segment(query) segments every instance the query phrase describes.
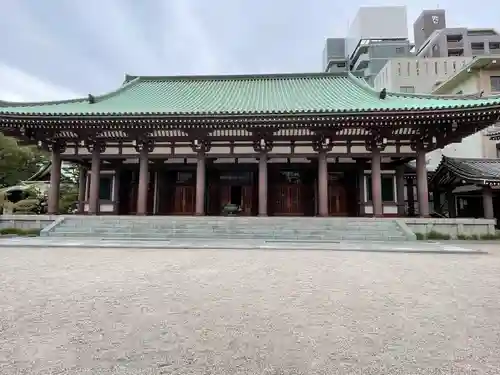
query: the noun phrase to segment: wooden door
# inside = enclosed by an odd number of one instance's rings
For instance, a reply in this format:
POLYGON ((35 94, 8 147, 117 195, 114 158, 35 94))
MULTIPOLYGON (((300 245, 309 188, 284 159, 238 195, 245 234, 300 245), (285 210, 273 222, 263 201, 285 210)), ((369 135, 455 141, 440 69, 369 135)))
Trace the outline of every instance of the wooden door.
POLYGON ((346 194, 345 189, 342 185, 336 182, 334 182, 329 184, 328 189, 328 211, 331 216, 347 216, 346 194))
POLYGON ((220 215, 222 209, 220 195, 220 187, 217 183, 212 183, 208 185, 207 193, 208 193, 207 215, 220 215))
POLYGON ((253 187, 251 186, 243 186, 241 187, 242 191, 242 201, 241 206, 242 210, 241 214, 244 215, 248 216, 252 215, 253 201, 253 187))
POLYGON ((290 185, 280 185, 274 187, 274 194, 273 194, 275 202, 274 210, 273 210, 276 215, 280 215, 301 216, 304 214, 303 211, 301 195, 302 191, 302 186, 299 184, 292 184, 290 185))
POLYGON ((194 186, 175 186, 174 191, 172 198, 173 200, 171 205, 172 209, 171 214, 176 215, 193 215, 195 212, 195 208, 196 190, 194 186))

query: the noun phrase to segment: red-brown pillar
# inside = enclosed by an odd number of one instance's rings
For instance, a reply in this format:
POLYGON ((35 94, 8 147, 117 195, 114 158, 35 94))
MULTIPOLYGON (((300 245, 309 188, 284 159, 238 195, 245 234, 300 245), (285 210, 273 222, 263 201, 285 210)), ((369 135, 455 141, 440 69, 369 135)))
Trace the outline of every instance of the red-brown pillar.
POLYGON ((318 209, 320 217, 325 217, 329 216, 328 203, 328 175, 327 156, 327 152, 324 150, 320 150, 318 153, 318 201, 319 205, 318 209))
POLYGON ((198 152, 197 157, 197 162, 196 185, 196 215, 201 216, 205 215, 205 171, 206 169, 205 156, 204 152, 198 152))
POLYGON ((429 208, 428 182, 427 176, 426 161, 425 157, 426 153, 424 149, 417 149, 416 167, 417 187, 419 214, 420 217, 430 217, 429 208))
POLYGON ((493 196, 493 192, 491 186, 484 186, 482 192, 483 198, 483 202, 484 218, 487 219, 495 219, 494 215, 493 196))
POLYGON ((90 180, 89 197, 89 208, 88 213, 91 215, 98 215, 100 206, 99 192, 100 184, 100 157, 101 149, 99 144, 95 143, 92 147, 92 160, 90 180))
POLYGON ((138 185, 137 206, 136 215, 147 215, 147 200, 149 180, 149 160, 148 149, 147 144, 141 144, 139 150, 139 180, 138 185))
POLYGON ((373 215, 375 217, 382 217, 383 215, 382 193, 381 174, 381 156, 379 148, 374 147, 372 150, 371 173, 371 180, 373 215))
POLYGON ((79 186, 78 197, 78 211, 77 209, 78 214, 82 214, 84 213, 85 203, 86 190, 87 172, 86 168, 83 166, 79 166, 79 183, 78 188, 79 186))
POLYGON ((259 160, 259 173, 258 184, 259 182, 258 191, 258 208, 259 216, 267 216, 267 209, 268 203, 267 199, 268 191, 268 174, 267 165, 268 161, 266 152, 261 152, 259 160))
POLYGON ((63 152, 64 145, 57 143, 51 144, 51 172, 49 189, 48 196, 48 214, 54 215, 59 213, 59 199, 60 193, 61 171, 62 164, 61 157, 61 152, 63 152))
POLYGON ((405 167, 403 166, 399 166, 396 170, 396 178, 397 200, 397 206, 398 216, 402 217, 406 215, 405 204, 405 182, 404 175, 405 167))

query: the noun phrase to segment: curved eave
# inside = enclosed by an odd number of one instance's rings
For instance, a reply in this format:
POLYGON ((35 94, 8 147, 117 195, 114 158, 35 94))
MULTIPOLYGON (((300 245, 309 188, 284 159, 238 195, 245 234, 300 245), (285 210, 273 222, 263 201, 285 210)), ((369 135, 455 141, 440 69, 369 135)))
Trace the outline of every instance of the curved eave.
POLYGON ((0 118, 52 118, 93 117, 104 118, 119 117, 142 118, 152 117, 156 118, 161 117, 223 117, 227 116, 246 117, 297 116, 303 115, 308 116, 322 116, 326 115, 337 116, 355 116, 364 115, 368 116, 385 115, 395 115, 436 114, 447 114, 451 112, 461 112, 469 110, 485 110, 489 112, 496 111, 500 114, 500 101, 492 103, 447 106, 439 106, 416 108, 378 108, 356 109, 328 110, 307 110, 285 111, 250 111, 196 112, 99 112, 57 112, 51 113, 35 112, 0 112, 0 118))
MULTIPOLYGON (((486 174, 479 177, 476 175, 472 175, 467 173, 458 167, 453 161, 459 158, 450 158, 443 155, 442 159, 430 181, 432 183, 446 181, 445 184, 454 186, 465 185, 500 185, 500 176, 493 176, 486 174)), ((462 159, 465 160, 474 160, 472 159, 462 159)), ((498 161, 500 166, 500 158, 498 161)))

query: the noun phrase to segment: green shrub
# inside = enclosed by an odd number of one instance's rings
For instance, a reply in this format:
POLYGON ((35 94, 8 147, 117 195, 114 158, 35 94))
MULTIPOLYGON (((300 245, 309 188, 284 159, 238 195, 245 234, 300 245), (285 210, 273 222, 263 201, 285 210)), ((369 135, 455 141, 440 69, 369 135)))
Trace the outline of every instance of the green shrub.
POLYGON ((435 231, 431 231, 427 234, 426 238, 428 239, 435 240, 448 240, 450 239, 450 235, 448 234, 440 233, 435 231))
POLYGON ((39 236, 40 234, 40 229, 32 229, 12 228, 0 228, 0 236, 2 235, 6 235, 27 236, 39 236))
POLYGON ((415 233, 416 239, 419 240, 424 240, 426 239, 424 235, 425 234, 419 233, 415 233))
POLYGON ((28 198, 15 203, 13 209, 14 213, 33 214, 38 214, 42 212, 42 207, 41 200, 36 198, 28 198))

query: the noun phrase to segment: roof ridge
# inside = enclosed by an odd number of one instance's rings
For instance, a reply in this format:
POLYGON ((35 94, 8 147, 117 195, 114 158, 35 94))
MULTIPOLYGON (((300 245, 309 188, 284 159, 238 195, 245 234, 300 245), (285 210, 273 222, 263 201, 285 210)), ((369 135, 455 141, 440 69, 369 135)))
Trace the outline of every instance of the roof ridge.
POLYGON ((140 81, 147 80, 147 81, 154 80, 200 80, 241 80, 264 79, 308 78, 325 77, 347 77, 349 73, 343 72, 313 72, 305 73, 301 72, 299 73, 261 73, 239 74, 206 75, 169 75, 165 76, 155 75, 147 76, 149 75, 134 75, 126 74, 125 83, 127 83, 131 80, 139 79, 140 81))
POLYGON ((485 158, 477 157, 473 158, 459 157, 452 157, 444 155, 443 154, 443 158, 447 161, 489 161, 500 162, 500 159, 498 158, 485 158))

